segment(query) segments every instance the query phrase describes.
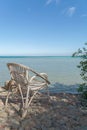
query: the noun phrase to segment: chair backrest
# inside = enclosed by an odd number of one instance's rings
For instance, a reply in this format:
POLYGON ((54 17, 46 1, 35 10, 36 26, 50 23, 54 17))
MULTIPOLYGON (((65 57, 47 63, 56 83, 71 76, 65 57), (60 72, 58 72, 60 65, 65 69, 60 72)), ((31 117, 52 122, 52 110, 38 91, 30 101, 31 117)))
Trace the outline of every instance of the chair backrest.
POLYGON ((22 84, 27 84, 28 80, 28 74, 29 68, 20 64, 12 63, 8 63, 7 65, 9 69, 11 77, 11 79, 16 81, 17 83, 22 84))
POLYGON ((51 83, 46 79, 48 78, 46 78, 35 71, 30 68, 20 64, 12 63, 8 63, 7 65, 9 69, 11 77, 11 79, 15 80, 16 82, 23 85, 23 84, 27 84, 29 81, 29 71, 30 71, 34 74, 40 77, 46 81, 48 85, 49 84, 51 83))

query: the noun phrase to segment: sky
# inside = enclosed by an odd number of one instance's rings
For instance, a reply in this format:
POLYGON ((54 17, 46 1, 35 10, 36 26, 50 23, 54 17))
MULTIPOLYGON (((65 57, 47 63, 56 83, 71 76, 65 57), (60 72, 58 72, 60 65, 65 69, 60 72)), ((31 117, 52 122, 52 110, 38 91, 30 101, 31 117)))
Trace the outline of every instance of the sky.
POLYGON ((87 0, 0 0, 0 55, 3 56, 12 56, 16 55, 23 56, 47 56, 45 55, 49 56, 51 55, 55 56, 71 55, 79 48, 83 47, 85 42, 87 42, 87 0))

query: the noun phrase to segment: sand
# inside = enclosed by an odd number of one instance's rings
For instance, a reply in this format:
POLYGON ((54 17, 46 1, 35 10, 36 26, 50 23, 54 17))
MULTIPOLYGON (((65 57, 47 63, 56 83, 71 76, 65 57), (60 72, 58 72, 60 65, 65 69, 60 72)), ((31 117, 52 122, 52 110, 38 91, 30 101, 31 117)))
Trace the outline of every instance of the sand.
POLYGON ((14 99, 9 100, 8 109, 8 111, 5 111, 5 104, 4 106, 6 95, 7 95, 7 91, 3 92, 5 90, 2 88, 0 88, 0 130, 87 130, 87 110, 83 109, 79 100, 79 95, 75 94, 64 93, 60 93, 56 94, 50 93, 50 101, 44 94, 33 100, 27 114, 26 118, 22 120, 19 113, 18 114, 19 105, 20 103, 16 101, 11 101, 14 99))

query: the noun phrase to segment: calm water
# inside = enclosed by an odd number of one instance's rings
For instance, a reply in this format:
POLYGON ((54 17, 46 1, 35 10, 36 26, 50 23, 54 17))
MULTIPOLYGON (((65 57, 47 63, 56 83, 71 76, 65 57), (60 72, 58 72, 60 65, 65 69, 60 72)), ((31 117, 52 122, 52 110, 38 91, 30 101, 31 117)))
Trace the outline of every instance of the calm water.
POLYGON ((0 57, 0 86, 4 84, 5 81, 10 79, 10 77, 8 69, 6 65, 9 62, 14 62, 18 63, 23 64, 30 67, 38 72, 46 72, 48 74, 49 78, 49 79, 54 86, 60 85, 58 86, 62 87, 61 86, 63 87, 61 89, 66 86, 66 87, 70 86, 69 87, 78 84, 82 82, 79 73, 80 75, 80 71, 77 67, 78 63, 79 65, 80 58, 74 58, 66 56, 65 57, 53 56, 54 57, 50 56, 46 56, 48 57, 43 56, 40 56, 36 57, 0 57))

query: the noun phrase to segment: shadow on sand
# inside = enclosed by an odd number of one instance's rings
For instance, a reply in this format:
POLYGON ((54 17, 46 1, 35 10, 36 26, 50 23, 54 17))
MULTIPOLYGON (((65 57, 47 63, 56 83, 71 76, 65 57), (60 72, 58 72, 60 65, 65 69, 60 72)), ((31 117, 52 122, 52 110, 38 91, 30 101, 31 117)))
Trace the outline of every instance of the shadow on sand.
MULTIPOLYGON (((12 130, 68 130, 68 129, 72 130, 74 129, 79 130, 79 129, 82 124, 81 124, 83 117, 81 117, 81 113, 79 109, 79 107, 78 94, 77 89, 79 85, 66 85, 58 83, 54 83, 56 84, 52 84, 49 88, 50 96, 50 100, 46 97, 46 93, 44 94, 45 91, 42 91, 43 95, 42 93, 43 96, 40 96, 37 100, 37 98, 33 100, 29 109, 29 111, 26 118, 23 120, 21 120, 21 119, 17 112, 11 107, 10 111, 11 110, 10 114, 8 114, 7 121, 6 123, 9 128, 9 130, 11 129, 12 130)), ((0 95, 0 99, 4 102, 5 100, 0 95)), ((9 100, 9 104, 11 104, 11 100, 9 100)), ((86 117, 87 119, 87 114, 86 117)), ((87 120, 86 123, 87 125, 87 120)), ((17 102, 16 103, 17 105, 17 102)))

